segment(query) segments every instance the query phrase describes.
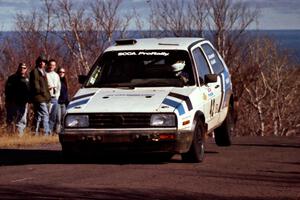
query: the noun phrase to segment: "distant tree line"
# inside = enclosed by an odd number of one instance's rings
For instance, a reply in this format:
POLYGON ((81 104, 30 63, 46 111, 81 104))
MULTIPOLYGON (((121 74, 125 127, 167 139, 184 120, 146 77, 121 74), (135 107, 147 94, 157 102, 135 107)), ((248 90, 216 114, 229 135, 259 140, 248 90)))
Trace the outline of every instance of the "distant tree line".
MULTIPOLYGON (((35 59, 43 52, 50 58, 55 58, 59 65, 67 69, 71 95, 79 88, 77 81, 77 75, 86 74, 97 57, 117 38, 124 38, 131 37, 133 32, 140 37, 161 37, 168 36, 205 37, 210 39, 223 57, 229 68, 233 79, 235 96, 239 101, 239 110, 236 131, 236 135, 294 135, 300 132, 300 122, 299 118, 300 108, 298 104, 300 94, 299 63, 292 63, 288 53, 279 49, 275 42, 267 38, 250 37, 247 33, 249 26, 259 22, 259 9, 253 8, 248 8, 244 1, 219 0, 172 0, 166 1, 152 0, 148 1, 150 13, 146 18, 142 18, 135 8, 128 10, 126 14, 119 12, 123 0, 106 1, 102 0, 88 1, 82 1, 82 4, 76 4, 70 0, 43 0, 43 5, 37 10, 33 10, 28 14, 17 14, 15 25, 17 34, 12 37, 8 37, 1 41, 0 50, 0 89, 2 94, 7 76, 14 72, 19 62, 25 62, 29 66, 34 67, 35 59), (129 30, 129 24, 134 24, 134 31, 129 30)), ((0 96, 0 113, 1 124, 5 124, 4 96, 0 96)))

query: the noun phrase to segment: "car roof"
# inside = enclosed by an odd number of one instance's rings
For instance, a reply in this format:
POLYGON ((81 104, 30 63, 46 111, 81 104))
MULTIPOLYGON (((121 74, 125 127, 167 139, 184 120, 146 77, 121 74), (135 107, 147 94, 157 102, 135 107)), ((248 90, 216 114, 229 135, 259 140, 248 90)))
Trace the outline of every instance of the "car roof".
POLYGON ((116 40, 116 43, 105 50, 106 51, 120 51, 133 50, 164 50, 188 50, 188 49, 193 43, 197 43, 205 40, 204 38, 180 37, 168 37, 164 38, 152 38, 134 39, 130 39, 116 40))

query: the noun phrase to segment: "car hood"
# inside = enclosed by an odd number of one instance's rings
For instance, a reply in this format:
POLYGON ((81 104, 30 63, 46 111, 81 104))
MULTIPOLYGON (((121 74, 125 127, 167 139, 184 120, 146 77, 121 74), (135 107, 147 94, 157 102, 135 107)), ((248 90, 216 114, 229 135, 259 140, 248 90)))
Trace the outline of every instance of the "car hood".
POLYGON ((188 97, 192 92, 196 88, 190 87, 179 88, 169 87, 163 87, 154 89, 146 88, 125 89, 113 88, 84 88, 79 90, 73 98, 68 107, 67 113, 144 113, 167 112, 173 112, 177 109, 180 113, 184 112, 183 102, 190 102, 188 97))

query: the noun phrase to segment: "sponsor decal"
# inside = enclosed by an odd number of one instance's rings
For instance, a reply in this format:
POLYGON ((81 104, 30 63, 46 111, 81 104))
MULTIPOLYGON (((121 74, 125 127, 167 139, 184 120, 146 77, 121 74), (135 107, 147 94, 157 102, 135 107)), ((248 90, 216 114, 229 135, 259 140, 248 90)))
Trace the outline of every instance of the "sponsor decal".
POLYGON ((211 65, 217 64, 216 63, 215 54, 213 53, 209 55, 208 54, 208 58, 210 61, 211 65))
POLYGON ((210 89, 212 88, 208 88, 208 96, 210 97, 214 96, 214 94, 212 90, 210 89))
POLYGON ((213 59, 215 56, 215 54, 213 53, 209 55, 208 54, 208 59, 213 59))
POLYGON ((143 56, 169 56, 169 53, 167 52, 148 52, 143 51, 139 52, 118 52, 118 56, 140 56, 138 55, 143 56))
POLYGON ((212 65, 216 64, 216 60, 215 59, 211 59, 213 60, 210 60, 211 65, 212 65))
POLYGON ((153 94, 109 94, 105 96, 108 97, 114 96, 119 97, 129 97, 138 96, 147 97, 151 97, 155 95, 153 94))

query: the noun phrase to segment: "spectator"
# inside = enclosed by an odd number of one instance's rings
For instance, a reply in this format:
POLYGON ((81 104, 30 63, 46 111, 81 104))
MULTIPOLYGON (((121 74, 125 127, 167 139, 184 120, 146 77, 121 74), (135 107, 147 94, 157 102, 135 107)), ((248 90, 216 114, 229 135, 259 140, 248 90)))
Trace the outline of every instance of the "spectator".
POLYGON ((50 96, 51 94, 51 99, 49 109, 49 123, 50 131, 52 132, 54 131, 54 127, 56 123, 57 114, 58 110, 58 99, 60 95, 61 85, 60 79, 59 75, 55 72, 56 66, 56 62, 54 59, 50 59, 48 63, 47 72, 46 74, 49 86, 50 96))
POLYGON ((27 107, 29 99, 29 80, 27 76, 27 67, 25 63, 20 63, 17 70, 13 75, 9 76, 7 81, 5 85, 5 98, 7 114, 6 123, 7 121, 7 131, 10 133, 15 133, 17 127, 19 136, 23 136, 27 121, 27 107))
POLYGON ((37 58, 36 63, 36 67, 30 73, 30 86, 32 98, 32 102, 34 107, 35 119, 35 135, 39 135, 40 124, 42 120, 43 121, 43 125, 45 136, 47 136, 51 133, 49 127, 49 114, 47 105, 50 101, 50 97, 49 88, 46 75, 45 69, 47 62, 45 55, 42 55, 37 58))
POLYGON ((58 108, 57 123, 56 130, 58 134, 59 132, 60 134, 62 125, 63 121, 63 118, 66 112, 66 108, 69 102, 68 95, 68 87, 67 80, 65 74, 65 69, 61 67, 58 69, 58 73, 60 78, 61 86, 60 95, 58 101, 58 108))

